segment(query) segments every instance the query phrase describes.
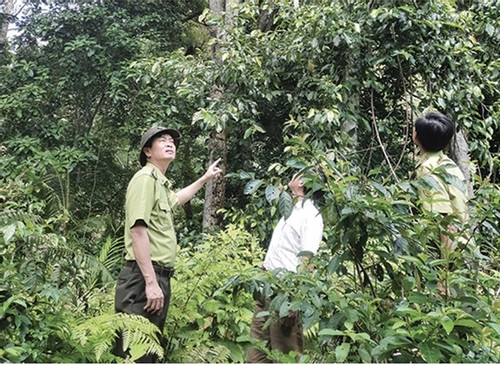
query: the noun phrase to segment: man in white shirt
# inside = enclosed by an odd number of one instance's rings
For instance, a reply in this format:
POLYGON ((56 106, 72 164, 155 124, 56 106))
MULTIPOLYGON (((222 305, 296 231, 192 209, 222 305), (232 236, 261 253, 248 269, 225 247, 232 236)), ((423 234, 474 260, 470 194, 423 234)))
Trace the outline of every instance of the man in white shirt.
MULTIPOLYGON (((306 198, 307 189, 301 176, 295 175, 288 184, 292 194, 297 200, 289 217, 287 218, 282 217, 274 230, 263 265, 264 269, 270 271, 279 269, 297 272, 299 265, 306 265, 309 258, 316 254, 321 243, 323 231, 323 218, 314 204, 315 194, 313 194, 312 199, 306 198), (301 257, 297 256, 302 253, 301 257)), ((303 353, 303 334, 302 325, 295 312, 291 312, 285 321, 274 317, 269 326, 264 329, 267 317, 258 317, 259 312, 268 311, 271 300, 263 297, 256 300, 254 314, 251 326, 251 336, 260 340, 267 341, 267 347, 271 350, 279 350, 287 354, 291 351, 296 351, 298 360, 303 353)), ((270 362, 265 353, 254 348, 250 348, 247 353, 246 362, 253 363, 270 362)))

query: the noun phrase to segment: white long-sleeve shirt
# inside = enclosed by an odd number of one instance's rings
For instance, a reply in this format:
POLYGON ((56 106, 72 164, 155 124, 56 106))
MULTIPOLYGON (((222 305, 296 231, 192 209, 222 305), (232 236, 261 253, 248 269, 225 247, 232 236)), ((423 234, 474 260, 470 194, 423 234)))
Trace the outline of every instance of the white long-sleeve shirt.
POLYGON ((314 255, 317 253, 322 239, 323 229, 323 218, 311 200, 307 199, 302 201, 297 202, 293 209, 291 215, 285 220, 283 216, 275 228, 269 246, 263 265, 266 270, 273 270, 279 268, 283 268, 293 272, 297 272, 297 266, 302 263, 301 259, 296 255, 303 251, 307 251, 314 255))

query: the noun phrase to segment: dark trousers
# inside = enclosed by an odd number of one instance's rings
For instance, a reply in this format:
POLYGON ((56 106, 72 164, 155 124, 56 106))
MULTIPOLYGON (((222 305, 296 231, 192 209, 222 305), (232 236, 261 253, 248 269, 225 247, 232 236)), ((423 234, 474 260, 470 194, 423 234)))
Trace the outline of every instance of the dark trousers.
MULTIPOLYGON (((159 328, 161 333, 163 330, 169 306, 171 293, 170 280, 170 276, 156 274, 156 278, 164 296, 164 306, 162 312, 158 314, 153 314, 144 310, 147 300, 145 293, 145 282, 140 269, 136 263, 132 266, 126 266, 120 271, 115 293, 115 311, 124 313, 140 315, 147 318, 159 328)), ((122 335, 119 333, 117 339, 114 352, 115 355, 125 358, 129 357, 128 349, 123 349, 122 335)), ((157 360, 155 356, 151 354, 147 354, 136 361, 137 362, 153 363, 157 360)))
MULTIPOLYGON (((267 348, 271 350, 279 350, 287 355, 291 351, 298 352, 297 361, 302 356, 303 350, 303 330, 301 322, 296 315, 286 318, 273 318, 268 327, 264 329, 264 325, 269 317, 257 317, 258 313, 269 310, 270 300, 260 299, 256 301, 251 327, 251 337, 261 340, 267 341, 267 348)), ((254 348, 250 348, 247 353, 246 358, 246 363, 267 363, 272 362, 267 358, 265 353, 254 348)))

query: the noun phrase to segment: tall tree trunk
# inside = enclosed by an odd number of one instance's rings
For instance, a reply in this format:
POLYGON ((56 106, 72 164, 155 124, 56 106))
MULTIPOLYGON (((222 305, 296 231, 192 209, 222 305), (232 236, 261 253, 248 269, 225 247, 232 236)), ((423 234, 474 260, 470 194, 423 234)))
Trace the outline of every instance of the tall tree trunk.
MULTIPOLYGON (((218 210, 224 207, 225 199, 225 178, 216 178, 218 179, 213 179, 206 184, 204 211, 202 224, 203 228, 214 226, 223 226, 222 217, 216 213, 218 210)), ((225 130, 219 133, 215 133, 209 140, 209 161, 211 163, 220 157, 222 160, 220 164, 224 174, 226 170, 226 147, 227 143, 226 138, 226 132, 225 130)))
POLYGON ((6 3, 4 3, 4 8, 2 16, 2 21, 0 35, 0 51, 3 51, 5 46, 7 43, 7 35, 10 18, 12 14, 13 10, 14 0, 6 0, 6 3))
MULTIPOLYGON (((222 217, 216 212, 224 207, 225 199, 225 188, 226 186, 224 177, 212 180, 206 184, 204 210, 202 224, 203 228, 214 226, 223 227, 222 217)), ((209 165, 219 158, 223 158, 219 165, 224 174, 227 169, 226 155, 227 147, 227 130, 219 132, 213 131, 208 142, 209 154, 209 165)), ((225 23, 231 26, 233 17, 232 6, 240 0, 209 0, 209 6, 211 11, 217 14, 225 14, 226 19, 225 23)), ((215 84, 212 90, 212 98, 217 99, 222 98, 223 90, 215 84)), ((211 37, 220 38, 220 29, 214 27, 211 31, 211 37)), ((212 50, 214 58, 216 57, 217 45, 216 42, 212 50)))
POLYGON ((458 166, 464 175, 467 185, 468 192, 469 196, 472 196, 472 184, 471 179, 469 151, 467 141, 465 136, 462 130, 459 130, 455 135, 450 144, 449 151, 450 157, 458 166))

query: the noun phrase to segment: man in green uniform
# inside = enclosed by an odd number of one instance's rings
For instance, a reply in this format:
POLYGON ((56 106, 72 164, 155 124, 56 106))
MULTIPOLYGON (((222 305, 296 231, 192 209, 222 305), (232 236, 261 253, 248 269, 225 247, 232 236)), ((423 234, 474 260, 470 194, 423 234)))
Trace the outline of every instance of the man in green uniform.
MULTIPOLYGON (((433 189, 420 189, 420 195, 423 210, 439 213, 445 216, 451 215, 458 225, 462 225, 468 221, 466 181, 462 172, 453 160, 444 154, 443 149, 448 146, 454 134, 454 128, 451 120, 443 114, 436 112, 430 112, 416 120, 413 135, 413 141, 419 147, 420 159, 416 173, 418 178, 429 177, 433 180, 433 189)), ((450 241, 447 235, 442 235, 441 240, 447 250, 454 249, 456 245, 450 241)), ((448 226, 448 233, 457 233, 458 226, 448 226)))
MULTIPOLYGON (((141 151, 139 160, 142 167, 132 178, 127 189, 125 205, 125 231, 124 236, 126 255, 126 263, 119 275, 115 296, 115 311, 145 316, 162 331, 165 323, 170 300, 170 277, 173 276, 177 243, 173 220, 173 211, 176 206, 186 203, 201 189, 206 182, 221 174, 221 169, 217 167, 220 158, 211 165, 203 176, 190 185, 177 192, 171 191, 171 185, 166 176, 167 167, 175 159, 181 136, 177 130, 160 127, 153 127, 144 134, 141 140, 141 151)), ((118 337, 115 353, 126 358, 127 353, 118 337)), ((137 362, 154 362, 154 357, 147 355, 137 362)))
MULTIPOLYGON (((420 188, 419 193, 422 207, 425 211, 437 213, 450 219, 445 232, 441 233, 439 239, 440 245, 439 249, 441 258, 447 259, 452 251, 456 249, 457 243, 468 244, 469 236, 465 228, 468 218, 466 181, 462 172, 453 160, 444 154, 443 149, 448 146, 454 134, 454 127, 452 121, 444 114, 437 112, 431 112, 416 119, 413 134, 413 141, 419 147, 420 159, 416 172, 417 178, 430 180, 433 188, 420 188)), ((450 296, 451 292, 445 283, 437 281, 438 296, 450 296)))

